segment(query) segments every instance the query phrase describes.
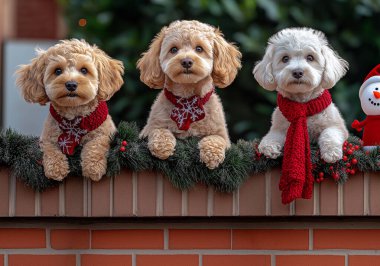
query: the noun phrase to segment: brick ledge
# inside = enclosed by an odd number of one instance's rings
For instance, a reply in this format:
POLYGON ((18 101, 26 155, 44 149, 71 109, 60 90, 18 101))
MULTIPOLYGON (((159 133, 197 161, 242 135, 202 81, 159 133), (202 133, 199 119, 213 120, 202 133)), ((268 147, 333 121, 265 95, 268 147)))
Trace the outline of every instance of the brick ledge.
POLYGON ((359 173, 354 176, 344 185, 337 185, 331 181, 325 181, 321 184, 315 184, 313 198, 309 200, 299 200, 289 205, 282 205, 278 185, 280 170, 275 169, 266 173, 253 176, 236 191, 230 194, 220 193, 201 185, 196 186, 188 191, 181 191, 173 187, 170 182, 159 173, 153 172, 146 172, 135 173, 125 170, 119 175, 114 178, 104 178, 97 184, 81 178, 70 177, 58 187, 39 193, 25 187, 23 183, 9 176, 9 169, 3 166, 0 170, 0 217, 200 217, 227 217, 304 216, 371 216, 380 215, 380 192, 380 179, 377 173, 359 173))

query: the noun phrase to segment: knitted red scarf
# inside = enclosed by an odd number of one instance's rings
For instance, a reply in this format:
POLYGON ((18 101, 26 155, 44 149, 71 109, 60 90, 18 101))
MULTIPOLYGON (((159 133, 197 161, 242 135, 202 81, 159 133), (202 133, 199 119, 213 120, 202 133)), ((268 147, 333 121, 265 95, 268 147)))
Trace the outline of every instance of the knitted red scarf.
POLYGON ((64 118, 58 114, 52 105, 50 105, 50 113, 54 119, 58 122, 59 126, 63 133, 58 137, 58 144, 61 149, 62 153, 69 155, 73 154, 76 146, 78 146, 83 136, 99 127, 106 119, 108 114, 108 108, 106 102, 101 101, 95 110, 87 116, 78 116, 71 120, 64 118))
POLYGON ((326 109, 332 102, 331 96, 327 89, 325 90, 322 95, 317 98, 305 103, 295 102, 283 97, 281 94, 278 94, 277 103, 281 112, 290 123, 287 133, 284 149, 284 154, 282 166, 282 172, 279 187, 282 192, 282 203, 286 204, 291 202, 297 198, 301 198, 310 199, 312 195, 313 184, 313 180, 311 168, 311 163, 310 146, 307 125, 307 117, 312 116, 326 109))
POLYGON ((165 88, 164 91, 166 97, 174 106, 171 112, 170 118, 176 123, 178 128, 181 130, 187 131, 190 127, 191 123, 201 120, 205 117, 204 104, 206 104, 214 91, 214 88, 211 90, 203 97, 196 95, 186 98, 176 96, 165 88))

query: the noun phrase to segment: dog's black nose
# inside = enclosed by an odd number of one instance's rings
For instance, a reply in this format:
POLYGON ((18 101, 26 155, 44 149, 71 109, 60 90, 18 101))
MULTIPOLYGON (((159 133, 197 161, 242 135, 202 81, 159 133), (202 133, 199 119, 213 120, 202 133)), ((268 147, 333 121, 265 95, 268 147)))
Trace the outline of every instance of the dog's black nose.
POLYGON ((185 58, 181 60, 181 64, 183 67, 184 68, 188 69, 192 67, 193 63, 193 60, 190 58, 185 58))
POLYGON ((303 75, 304 74, 303 70, 299 69, 297 69, 292 72, 292 76, 297 79, 300 79, 303 75))
POLYGON ((75 91, 77 89, 77 85, 78 85, 76 81, 69 81, 65 83, 66 89, 71 92, 75 91))

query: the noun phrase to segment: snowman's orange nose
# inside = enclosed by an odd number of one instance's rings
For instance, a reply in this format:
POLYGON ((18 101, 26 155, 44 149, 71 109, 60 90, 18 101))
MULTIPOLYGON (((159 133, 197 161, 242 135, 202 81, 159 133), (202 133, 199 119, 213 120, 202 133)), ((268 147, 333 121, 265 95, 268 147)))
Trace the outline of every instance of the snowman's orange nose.
POLYGON ((380 97, 380 92, 376 91, 373 91, 373 93, 376 99, 379 99, 380 97))

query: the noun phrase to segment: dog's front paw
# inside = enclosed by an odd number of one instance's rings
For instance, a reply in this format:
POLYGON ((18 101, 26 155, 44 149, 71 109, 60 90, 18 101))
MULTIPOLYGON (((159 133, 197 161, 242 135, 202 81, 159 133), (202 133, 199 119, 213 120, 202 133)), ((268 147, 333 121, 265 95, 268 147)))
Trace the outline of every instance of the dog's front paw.
POLYGON ((218 136, 208 136, 204 138, 199 142, 198 146, 200 150, 200 160, 210 169, 214 169, 217 167, 224 161, 225 157, 226 142, 222 137, 218 136))
POLYGON ((343 155, 342 147, 334 146, 328 146, 326 147, 321 148, 321 157, 325 162, 330 163, 334 163, 339 160, 342 159, 343 155))
POLYGON ((52 179, 57 181, 61 181, 70 173, 68 161, 65 155, 59 152, 58 152, 53 154, 45 153, 44 152, 43 159, 43 163, 45 176, 50 179, 52 179))
POLYGON ((275 142, 271 143, 267 143, 264 141, 263 141, 259 144, 258 148, 259 152, 263 154, 267 157, 272 159, 276 159, 277 158, 282 154, 281 149, 282 151, 282 145, 279 145, 281 144, 275 142))
POLYGON ((105 156, 100 156, 97 158, 82 158, 82 175, 87 178, 89 178, 93 181, 98 181, 105 175, 107 167, 107 161, 105 156))
POLYGON ((174 154, 176 144, 176 140, 174 136, 169 130, 165 129, 155 129, 149 134, 148 143, 148 147, 153 156, 163 160, 167 159, 170 156, 174 154))

